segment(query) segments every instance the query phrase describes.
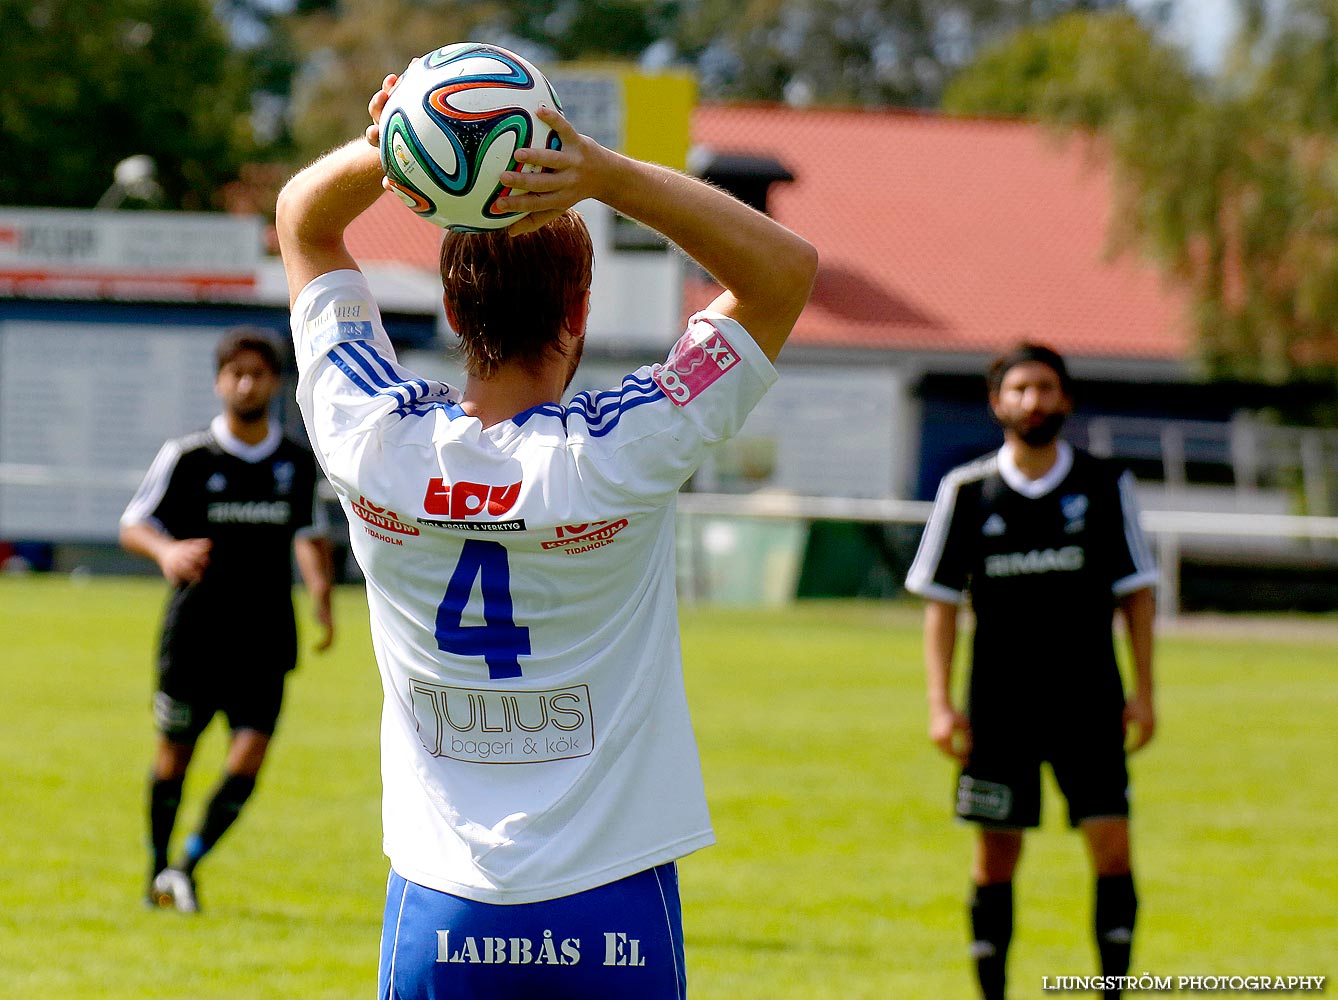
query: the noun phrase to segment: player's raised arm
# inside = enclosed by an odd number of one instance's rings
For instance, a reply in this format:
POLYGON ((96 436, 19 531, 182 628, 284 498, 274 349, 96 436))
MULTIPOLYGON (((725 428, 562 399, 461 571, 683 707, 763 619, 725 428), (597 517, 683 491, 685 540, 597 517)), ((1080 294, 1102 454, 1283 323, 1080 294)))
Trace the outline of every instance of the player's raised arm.
POLYGON ((322 274, 341 269, 357 269, 357 263, 344 245, 344 234, 349 224, 376 201, 383 191, 384 175, 378 150, 379 118, 397 77, 387 76, 380 91, 370 100, 368 109, 373 121, 365 138, 356 139, 326 154, 293 176, 280 192, 276 212, 276 229, 292 302, 307 283, 322 274))
POLYGON ((720 189, 676 171, 623 156, 579 134, 556 112, 545 108, 538 115, 560 135, 562 149, 517 149, 516 160, 547 168, 546 174, 503 172, 502 182, 529 191, 498 200, 498 209, 533 213, 511 228, 516 233, 536 229, 559 212, 589 197, 600 200, 615 210, 662 233, 711 274, 725 289, 710 308, 740 322, 771 360, 775 360, 808 299, 817 268, 817 251, 803 238, 720 189))

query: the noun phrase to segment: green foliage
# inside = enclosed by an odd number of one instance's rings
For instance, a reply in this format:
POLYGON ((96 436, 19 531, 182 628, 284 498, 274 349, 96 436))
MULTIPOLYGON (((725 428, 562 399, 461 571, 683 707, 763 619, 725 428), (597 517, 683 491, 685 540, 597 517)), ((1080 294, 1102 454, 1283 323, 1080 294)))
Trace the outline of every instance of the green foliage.
POLYGON ((972 64, 954 77, 945 90, 941 108, 949 113, 1040 117, 1068 127, 1097 130, 1129 127, 1124 119, 1133 110, 1154 102, 1171 112, 1195 100, 1193 80, 1187 74, 1180 53, 1158 42, 1150 29, 1130 13, 1116 12, 1101 14, 1074 13, 1016 32, 986 48, 972 64))
POLYGON ((450 42, 470 40, 487 41, 478 28, 495 17, 498 3, 468 0, 346 0, 329 8, 298 9, 280 22, 302 60, 302 70, 293 81, 290 114, 293 139, 301 159, 309 159, 349 140, 368 126, 367 102, 387 74, 401 72, 412 59, 450 42))
POLYGON ((5 165, 0 174, 0 204, 92 207, 112 183, 114 165, 131 154, 148 154, 155 160, 164 194, 162 208, 211 209, 218 186, 234 177, 240 161, 253 152, 248 120, 250 86, 246 64, 233 51, 207 0, 0 0, 0 135, 5 165))
POLYGON ((685 6, 692 14, 681 21, 677 37, 684 52, 696 61, 705 92, 711 97, 773 100, 830 105, 931 107, 939 102, 946 79, 998 33, 1045 21, 1070 10, 1121 6, 1121 0, 1035 0, 1016 2, 965 0, 951 4, 909 0, 754 0, 742 6, 708 2, 685 6))
POLYGON ((579 59, 634 59, 672 25, 672 5, 656 0, 590 0, 577 3, 548 0, 521 3, 510 0, 345 0, 339 3, 301 5, 278 23, 302 58, 302 69, 293 82, 290 114, 293 139, 302 157, 309 158, 345 141, 367 126, 366 103, 387 73, 402 71, 410 60, 441 45, 464 40, 499 43, 543 63, 579 59))
POLYGON ((653 48, 656 60, 693 67, 704 98, 782 101, 803 104, 931 106, 937 104, 945 79, 986 40, 1007 29, 1041 22, 1067 11, 1121 7, 1123 0, 959 0, 951 5, 926 0, 548 0, 347 0, 303 5, 285 20, 303 57, 303 70, 294 87, 293 124, 301 151, 311 157, 363 128, 365 101, 386 72, 399 70, 411 57, 447 41, 489 41, 516 48, 539 63, 587 60, 639 60, 653 48))
POLYGON ((567 0, 531 0, 531 2, 509 4, 508 26, 516 35, 544 47, 558 60, 605 58, 635 59, 657 39, 673 32, 676 9, 681 5, 663 0, 583 0, 579 4, 567 0))
MULTIPOLYGON (((159 579, 78 579, 0 576, 5 632, 0 730, 4 807, 0 812, 0 995, 139 1000, 187 996, 201 1000, 340 1000, 372 994, 386 869, 380 850, 378 727, 381 695, 359 587, 336 592, 337 644, 327 655, 306 654, 289 684, 287 712, 265 775, 242 820, 199 869, 205 912, 194 920, 143 909, 143 798, 151 741, 149 704, 153 640, 165 590, 159 579)), ((681 863, 691 995, 698 1000, 910 1000, 971 994, 964 911, 971 832, 950 819, 952 767, 927 744, 917 606, 834 601, 771 609, 684 607, 682 614, 687 681, 718 844, 681 863)), ((1331 846, 1338 841, 1338 780, 1328 762, 1338 689, 1332 658, 1333 625, 1289 619, 1251 627, 1215 624, 1211 637, 1168 635, 1159 642, 1161 733, 1134 761, 1134 841, 1142 906, 1134 965, 1159 974, 1333 974, 1332 901, 1338 894, 1331 846)), ((1038 995, 1041 975, 1093 973, 1089 873, 1080 840, 1064 828, 1061 803, 1047 780, 1045 826, 1030 837, 1019 880, 1019 915, 1011 966, 1016 996, 1038 995)), ((192 824, 221 764, 222 733, 208 731, 186 790, 183 824, 192 824)))
POLYGON ((1024 29, 984 49, 971 64, 953 77, 945 88, 940 107, 948 114, 1032 117, 1048 106, 1056 81, 1070 81, 1076 78, 1085 41, 1088 18, 1068 15, 1049 25, 1024 29))
POLYGON ((1121 226, 1113 235, 1117 246, 1146 248, 1160 260, 1166 272, 1188 290, 1200 354, 1209 370, 1221 375, 1275 381, 1332 376, 1338 360, 1338 9, 1324 0, 1295 0, 1273 5, 1244 0, 1246 29, 1218 75, 1206 78, 1191 71, 1183 54, 1158 42, 1148 30, 1126 14, 1078 15, 1009 38, 961 73, 948 88, 943 106, 952 113, 1020 115, 1038 118, 1068 132, 1095 133, 1107 143, 1116 164, 1121 226))

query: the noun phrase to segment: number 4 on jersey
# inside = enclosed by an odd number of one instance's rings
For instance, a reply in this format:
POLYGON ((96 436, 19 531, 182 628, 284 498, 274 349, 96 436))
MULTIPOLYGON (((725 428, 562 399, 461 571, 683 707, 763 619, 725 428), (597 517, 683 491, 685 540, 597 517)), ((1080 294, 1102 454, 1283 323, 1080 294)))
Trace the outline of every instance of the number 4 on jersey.
POLYGON ((441 651, 463 656, 482 656, 489 668, 490 679, 498 679, 522 676, 518 658, 531 652, 529 628, 514 624, 507 549, 499 543, 479 540, 466 540, 437 612, 435 637, 441 651), (464 625, 462 617, 477 579, 480 583, 484 625, 464 625))

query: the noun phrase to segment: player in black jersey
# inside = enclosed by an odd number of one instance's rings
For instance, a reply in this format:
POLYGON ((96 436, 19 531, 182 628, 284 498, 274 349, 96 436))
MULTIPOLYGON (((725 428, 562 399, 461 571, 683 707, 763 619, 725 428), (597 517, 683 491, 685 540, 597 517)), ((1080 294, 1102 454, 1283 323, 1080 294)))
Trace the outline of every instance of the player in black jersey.
POLYGON ((1069 822, 1084 834, 1095 874, 1094 928, 1103 976, 1124 975, 1128 969, 1137 903, 1130 861, 1126 751, 1142 747, 1155 733, 1152 660, 1155 565, 1140 528, 1130 473, 1061 441, 1059 433, 1072 408, 1071 383, 1062 357, 1044 346, 1025 343, 993 362, 988 373, 989 403, 1006 436, 1002 449, 945 475, 906 585, 926 599, 925 644, 931 740, 960 763, 956 815, 978 824, 970 906, 973 957, 985 1000, 1003 1000, 1006 960, 1013 924, 1013 881, 1026 829, 1040 825, 1040 765, 1048 763, 1068 803, 1069 822), (966 710, 954 706, 951 681, 959 608, 968 595, 975 619, 966 710), (1133 676, 1133 691, 1126 700, 1111 629, 1116 610, 1126 619, 1133 676))
POLYGON ((207 430, 165 443, 121 519, 120 542, 127 550, 154 559, 172 588, 161 630, 154 715, 158 734, 148 792, 148 816, 152 858, 148 898, 151 903, 189 913, 198 909, 194 878, 195 867, 235 820, 253 790, 280 713, 286 674, 297 664, 297 637, 292 600, 293 554, 322 630, 316 649, 327 649, 333 638, 331 605, 332 561, 316 496, 317 468, 310 450, 284 435, 268 411, 280 384, 280 359, 275 343, 262 331, 243 327, 225 334, 216 348, 216 391, 224 406, 207 430), (222 778, 178 861, 169 868, 169 843, 180 804, 183 783, 198 737, 220 710, 232 730, 222 778))

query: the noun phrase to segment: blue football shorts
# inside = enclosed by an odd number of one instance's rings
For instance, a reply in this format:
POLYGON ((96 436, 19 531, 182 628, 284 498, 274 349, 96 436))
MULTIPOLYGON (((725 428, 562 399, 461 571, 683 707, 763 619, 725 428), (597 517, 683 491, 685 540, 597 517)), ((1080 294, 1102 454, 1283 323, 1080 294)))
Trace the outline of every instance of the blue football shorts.
POLYGON ((390 872, 380 954, 379 1000, 626 1000, 685 1000, 686 974, 681 911, 676 865, 668 863, 584 892, 536 903, 500 905, 473 901, 418 885, 390 872))

